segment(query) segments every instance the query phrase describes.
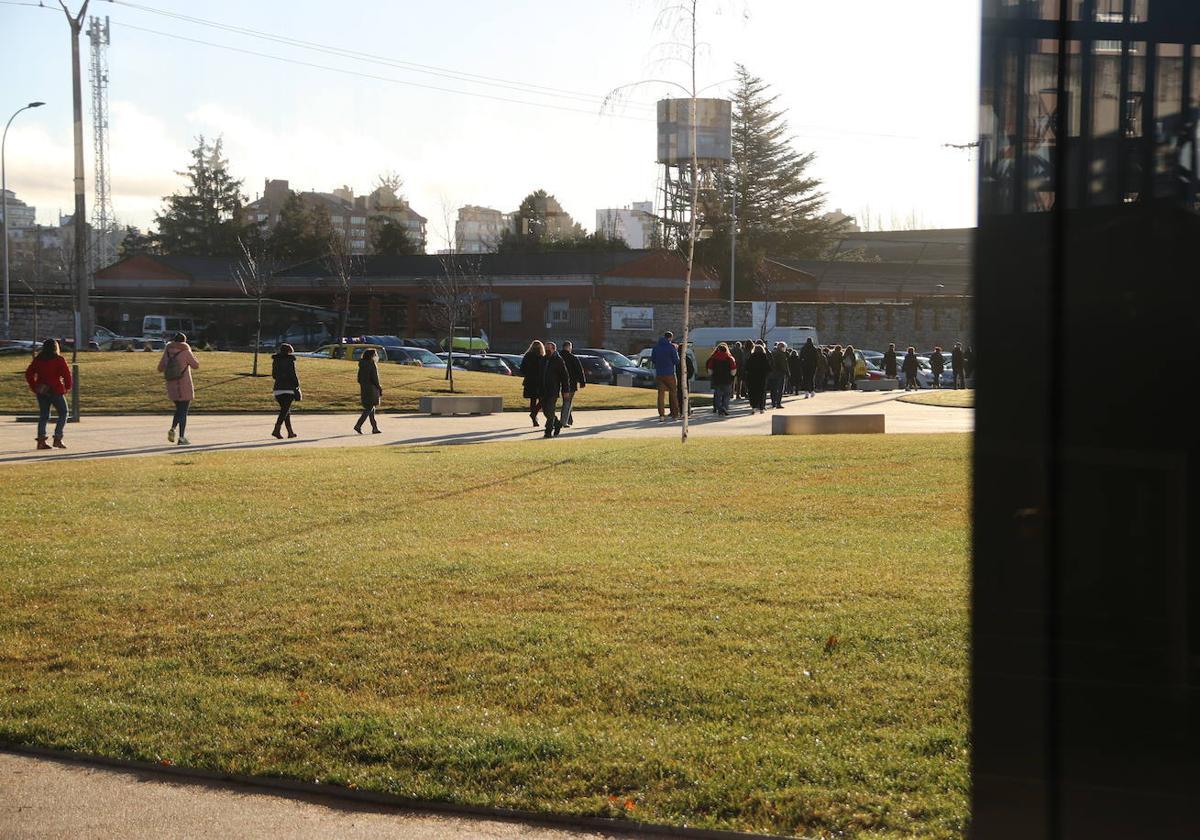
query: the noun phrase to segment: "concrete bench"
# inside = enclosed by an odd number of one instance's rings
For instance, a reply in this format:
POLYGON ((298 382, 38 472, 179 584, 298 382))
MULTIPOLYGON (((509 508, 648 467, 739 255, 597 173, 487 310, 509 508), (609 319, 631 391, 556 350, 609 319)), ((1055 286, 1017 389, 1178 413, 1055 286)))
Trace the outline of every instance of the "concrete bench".
POLYGON ((478 415, 489 414, 503 411, 503 396, 450 395, 439 395, 435 396, 421 396, 419 403, 420 412, 432 415, 450 415, 463 414, 478 415))
POLYGON ((881 434, 885 432, 885 414, 836 414, 834 415, 773 415, 772 420, 772 435, 854 434, 881 434))
POLYGON ((862 391, 886 391, 897 390, 899 387, 899 379, 885 379, 877 380, 856 380, 855 385, 856 389, 862 391))

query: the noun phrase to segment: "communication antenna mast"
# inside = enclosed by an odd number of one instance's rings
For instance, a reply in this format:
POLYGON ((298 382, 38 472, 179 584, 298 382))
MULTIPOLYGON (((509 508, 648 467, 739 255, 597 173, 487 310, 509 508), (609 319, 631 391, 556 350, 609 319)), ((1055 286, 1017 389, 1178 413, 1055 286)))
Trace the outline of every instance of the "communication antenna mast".
POLYGON ((94 275, 95 271, 115 261, 114 231, 116 226, 111 200, 107 160, 109 143, 108 91, 109 81, 107 50, 110 43, 110 24, 107 15, 102 24, 98 17, 90 17, 87 33, 91 46, 90 76, 93 122, 95 195, 92 212, 93 242, 89 275, 94 275))

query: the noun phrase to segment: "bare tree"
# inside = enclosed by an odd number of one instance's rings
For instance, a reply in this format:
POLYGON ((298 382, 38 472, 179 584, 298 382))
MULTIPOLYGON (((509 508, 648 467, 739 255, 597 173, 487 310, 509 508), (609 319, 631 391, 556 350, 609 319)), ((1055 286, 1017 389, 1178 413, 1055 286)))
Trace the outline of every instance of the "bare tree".
POLYGON ((254 299, 256 303, 256 328, 251 376, 257 377, 262 327, 262 308, 263 300, 269 293, 276 269, 276 263, 269 242, 261 236, 249 240, 239 235, 238 240, 240 255, 233 272, 234 279, 240 291, 245 295, 254 299))
POLYGON ((335 229, 329 235, 323 260, 326 269, 341 290, 340 295, 341 303, 338 332, 339 340, 345 337, 350 315, 352 288, 352 280, 356 272, 361 272, 361 258, 353 254, 351 250, 348 235, 335 229))
POLYGON ((442 271, 429 281, 429 293, 425 308, 425 318, 438 334, 447 336, 446 340, 448 352, 446 373, 451 393, 454 392, 453 366, 454 338, 455 331, 461 326, 471 327, 477 305, 482 297, 484 286, 480 276, 479 258, 474 256, 451 253, 441 255, 442 271))
MULTIPOLYGON (((689 100, 689 126, 691 159, 690 196, 688 211, 688 233, 686 245, 686 269, 683 302, 682 345, 686 355, 690 325, 690 300, 695 261, 695 245, 697 237, 699 202, 699 166, 697 144, 697 101, 699 92, 697 60, 701 45, 699 38, 699 17, 701 0, 662 0, 655 27, 665 33, 666 40, 658 46, 666 51, 662 64, 674 62, 683 64, 688 72, 686 82, 682 83, 668 79, 646 79, 616 88, 605 98, 605 107, 620 100, 630 91, 640 86, 650 84, 665 84, 682 91, 689 100)), ((686 359, 681 359, 682 399, 681 441, 686 443, 688 436, 688 406, 690 398, 686 373, 686 359)), ((708 0, 719 5, 723 0, 708 0)))

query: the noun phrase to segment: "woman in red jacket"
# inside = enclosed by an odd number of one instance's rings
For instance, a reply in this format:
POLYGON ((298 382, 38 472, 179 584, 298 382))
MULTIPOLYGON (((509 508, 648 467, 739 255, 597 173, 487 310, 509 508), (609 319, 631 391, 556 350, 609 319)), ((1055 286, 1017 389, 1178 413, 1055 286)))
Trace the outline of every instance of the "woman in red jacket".
POLYGON ((53 339, 48 339, 26 370, 25 376, 31 391, 35 393, 39 407, 39 415, 37 431, 37 450, 52 448, 46 442, 46 432, 51 405, 55 408, 57 415, 53 447, 66 449, 62 439, 67 417, 67 407, 64 395, 72 386, 72 375, 69 367, 60 353, 58 342, 53 339))

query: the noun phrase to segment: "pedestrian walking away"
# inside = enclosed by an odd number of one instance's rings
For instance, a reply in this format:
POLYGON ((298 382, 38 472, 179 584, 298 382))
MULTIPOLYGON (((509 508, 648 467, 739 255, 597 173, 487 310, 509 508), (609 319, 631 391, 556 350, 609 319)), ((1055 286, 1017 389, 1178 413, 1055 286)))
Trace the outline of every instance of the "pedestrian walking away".
POLYGON ((951 353, 951 362, 954 384, 954 389, 966 388, 966 381, 964 354, 961 343, 955 343, 954 347, 951 353))
POLYGON ((822 348, 818 350, 817 361, 817 369, 815 379, 816 390, 825 391, 827 388, 830 369, 829 352, 828 348, 822 348))
POLYGON ((905 375, 905 391, 918 390, 920 386, 918 379, 919 363, 913 346, 909 346, 906 351, 906 355, 903 362, 902 369, 905 375))
POLYGON ((788 349, 788 394, 795 396, 800 394, 802 374, 801 369, 799 353, 794 347, 788 349))
POLYGON ((842 390, 844 383, 843 351, 840 344, 834 346, 828 358, 833 390, 842 390))
POLYGON ((884 374, 887 379, 896 379, 898 370, 897 363, 897 355, 894 343, 890 343, 884 354, 883 360, 884 374))
POLYGON ((733 393, 734 398, 739 399, 744 399, 746 394, 746 389, 744 375, 744 364, 748 354, 748 346, 749 342, 735 341, 730 349, 730 353, 733 358, 736 365, 733 393))
POLYGON ((769 378, 772 408, 778 409, 783 407, 783 396, 786 389, 789 367, 789 358, 786 342, 778 341, 770 356, 770 366, 771 370, 769 378))
POLYGON ((573 423, 573 400, 578 390, 582 390, 586 385, 586 380, 581 362, 573 353, 573 343, 569 340, 565 340, 560 354, 569 374, 569 387, 563 397, 563 404, 560 414, 560 422, 569 428, 573 423))
POLYGON ((39 409, 36 440, 36 449, 43 450, 54 448, 65 449, 63 437, 68 415, 65 394, 73 387, 72 372, 61 354, 57 340, 48 338, 26 369, 25 377, 31 391, 35 394, 39 409), (51 406, 56 411, 56 421, 52 447, 47 442, 47 428, 51 406))
POLYGON ((706 367, 710 374, 710 382, 713 393, 713 413, 722 416, 728 416, 730 401, 735 374, 738 368, 736 360, 729 350, 728 346, 722 341, 717 347, 706 363, 706 367))
POLYGON ((272 356, 272 375, 274 382, 273 395, 279 406, 279 411, 272 434, 276 438, 282 438, 282 428, 286 427, 288 439, 297 437, 291 422, 291 410, 293 403, 302 399, 300 385, 296 371, 294 350, 291 344, 282 342, 277 353, 272 356))
POLYGON ((807 338, 798 355, 801 379, 801 387, 807 399, 815 396, 815 381, 821 355, 811 338, 807 338))
POLYGON ((542 388, 542 378, 544 362, 546 351, 545 345, 539 340, 533 340, 523 357, 520 365, 523 381, 522 385, 524 398, 529 400, 529 413, 534 426, 540 425, 538 418, 542 388))
POLYGON ((556 406, 560 395, 565 399, 570 385, 570 374, 562 355, 557 352, 557 346, 553 341, 545 344, 546 354, 544 358, 541 403, 543 414, 545 418, 545 439, 560 434, 563 425, 562 420, 555 417, 556 406))
POLYGON ((671 420, 678 419, 680 410, 678 403, 676 371, 679 364, 679 353, 673 342, 673 332, 667 331, 660 338, 651 352, 651 360, 655 369, 657 392, 657 409, 660 423, 667 419, 664 415, 664 398, 669 399, 671 420))
POLYGON ((178 429, 178 445, 187 445, 186 428, 190 406, 195 394, 191 370, 200 368, 199 362, 188 343, 185 333, 177 333, 165 348, 157 367, 158 371, 164 375, 167 396, 175 403, 175 410, 167 437, 169 442, 175 442, 178 429))
POLYGON ((376 418, 376 408, 380 405, 382 394, 377 359, 377 351, 373 348, 367 348, 363 352, 359 362, 357 378, 360 389, 360 401, 363 411, 354 427, 355 433, 362 434, 362 425, 369 420, 374 435, 380 433, 376 418))
POLYGON ((941 389, 941 381, 945 363, 945 359, 940 346, 935 346, 930 358, 930 364, 933 376, 932 387, 935 389, 941 389))
POLYGON ((752 411, 763 413, 765 409, 767 382, 771 367, 765 348, 762 344, 755 344, 752 348, 751 352, 746 361, 746 378, 748 398, 752 411))

